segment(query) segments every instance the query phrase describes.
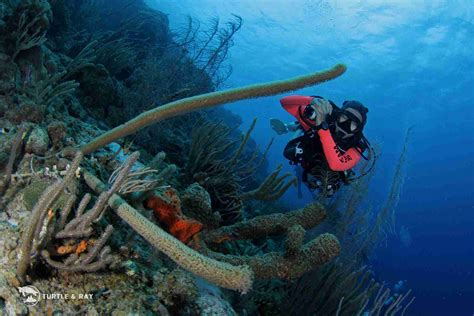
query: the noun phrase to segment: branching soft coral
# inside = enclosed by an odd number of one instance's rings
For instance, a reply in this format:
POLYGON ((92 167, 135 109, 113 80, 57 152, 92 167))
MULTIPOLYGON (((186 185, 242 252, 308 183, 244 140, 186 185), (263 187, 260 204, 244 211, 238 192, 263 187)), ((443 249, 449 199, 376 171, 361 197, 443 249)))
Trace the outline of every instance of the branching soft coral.
POLYGON ((8 39, 11 43, 11 52, 12 60, 15 60, 19 53, 34 47, 40 45, 46 41, 46 34, 49 24, 52 19, 52 13, 48 1, 42 0, 36 1, 24 1, 19 5, 17 7, 13 15, 7 20, 7 31, 8 39))
MULTIPOLYGON (((251 178, 261 166, 265 160, 271 141, 262 155, 256 147, 252 152, 247 154, 245 150, 256 123, 255 118, 249 129, 242 137, 240 143, 229 136, 231 129, 222 123, 198 122, 192 132, 192 139, 184 175, 185 180, 192 183, 197 182, 210 193, 214 209, 218 212, 225 223, 232 223, 240 218, 243 208, 243 202, 242 191, 247 179, 251 178)), ((269 181, 265 181, 266 185, 252 194, 245 195, 246 199, 257 198, 279 198, 278 192, 273 189, 282 189, 282 194, 289 187, 283 182, 286 177, 284 176, 277 179, 273 178, 269 181), (277 188, 279 183, 283 183, 281 187, 277 188)))

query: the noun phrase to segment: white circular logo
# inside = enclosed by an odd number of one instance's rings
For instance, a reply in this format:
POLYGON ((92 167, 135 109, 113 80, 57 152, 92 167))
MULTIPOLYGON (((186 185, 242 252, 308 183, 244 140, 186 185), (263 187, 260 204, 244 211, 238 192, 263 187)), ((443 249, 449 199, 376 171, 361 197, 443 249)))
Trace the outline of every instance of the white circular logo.
POLYGON ((25 286, 23 287, 19 287, 18 289, 20 293, 24 303, 27 305, 32 306, 36 305, 39 302, 41 295, 40 291, 35 287, 33 286, 25 286))

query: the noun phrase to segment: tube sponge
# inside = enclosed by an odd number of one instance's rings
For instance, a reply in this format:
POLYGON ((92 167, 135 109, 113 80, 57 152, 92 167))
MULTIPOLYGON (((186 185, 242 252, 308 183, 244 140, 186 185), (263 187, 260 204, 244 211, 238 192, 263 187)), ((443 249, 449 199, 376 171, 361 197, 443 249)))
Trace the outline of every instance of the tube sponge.
POLYGON ((290 256, 285 255, 285 253, 276 252, 272 252, 261 255, 251 256, 245 256, 225 255, 207 250, 206 253, 211 257, 221 261, 225 261, 235 265, 249 265, 254 272, 257 279, 269 279, 277 277, 287 279, 292 279, 297 278, 310 271, 330 261, 340 253, 340 245, 338 239, 332 234, 326 233, 320 235, 301 247, 300 251, 296 251, 290 256))
POLYGON ((118 126, 94 139, 79 149, 85 154, 88 154, 118 139, 134 133, 152 124, 168 118, 175 117, 186 113, 240 100, 273 95, 299 89, 331 80, 343 74, 346 70, 346 65, 339 64, 327 70, 284 80, 252 85, 204 94, 179 100, 155 108, 139 115, 133 119, 123 124, 118 126))
POLYGON ((249 265, 258 279, 268 279, 276 277, 288 279, 296 278, 311 270, 328 262, 340 253, 340 245, 338 239, 332 234, 322 234, 303 245, 305 229, 310 229, 318 225, 326 218, 325 208, 319 203, 312 203, 301 209, 289 212, 258 216, 254 218, 208 232, 203 237, 201 247, 206 254, 215 259, 237 265, 249 265), (206 243, 219 243, 226 241, 240 239, 254 239, 287 234, 284 252, 270 252, 262 255, 246 256, 226 255, 214 252, 207 247, 206 243))
POLYGON ((204 236, 204 240, 209 243, 219 243, 226 240, 243 239, 254 239, 263 238, 270 236, 282 235, 287 233, 287 229, 295 225, 299 225, 304 229, 310 229, 320 224, 326 217, 326 212, 323 206, 318 203, 313 203, 307 205, 301 209, 285 213, 280 213, 258 216, 251 219, 228 226, 221 227, 217 229, 207 232, 204 236))
MULTIPOLYGON (((245 265, 236 266, 226 262, 222 262, 203 255, 184 244, 148 220, 116 194, 113 194, 108 201, 109 206, 126 222, 138 233, 155 247, 167 255, 180 266, 189 271, 204 278, 208 281, 224 288, 236 290, 245 293, 250 290, 253 282, 254 275, 249 266, 245 265)), ((89 173, 85 172, 84 178, 88 186, 96 192, 100 192, 105 190, 105 185, 98 179, 89 173)))

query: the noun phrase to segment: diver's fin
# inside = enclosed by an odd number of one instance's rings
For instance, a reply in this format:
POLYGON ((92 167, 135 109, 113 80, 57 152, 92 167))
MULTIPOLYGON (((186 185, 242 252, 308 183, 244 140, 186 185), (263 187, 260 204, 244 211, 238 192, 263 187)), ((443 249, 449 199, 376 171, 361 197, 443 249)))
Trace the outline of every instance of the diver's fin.
POLYGON ((278 135, 282 135, 288 132, 288 129, 285 123, 278 119, 275 119, 273 118, 269 120, 272 128, 278 135))

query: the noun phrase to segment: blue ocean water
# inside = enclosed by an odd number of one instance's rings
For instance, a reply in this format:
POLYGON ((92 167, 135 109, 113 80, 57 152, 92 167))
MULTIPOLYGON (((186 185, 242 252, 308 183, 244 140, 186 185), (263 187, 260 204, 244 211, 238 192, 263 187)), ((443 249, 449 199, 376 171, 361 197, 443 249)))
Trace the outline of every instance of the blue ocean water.
MULTIPOLYGON (((349 67, 347 73, 333 81, 297 92, 306 95, 322 95, 340 104, 347 99, 358 99, 370 108, 366 136, 373 142, 380 142, 383 148, 369 198, 379 202, 387 193, 407 128, 414 126, 408 154, 406 177, 397 210, 397 229, 403 229, 403 233, 388 240, 387 246, 379 248, 371 264, 377 276, 391 284, 404 279, 417 298, 408 315, 474 315, 474 164, 474 109, 474 5, 472 1, 414 1, 402 0, 392 1, 238 0, 179 0, 149 0, 151 5, 168 14, 172 27, 178 27, 188 15, 203 21, 217 16, 224 22, 235 14, 243 17, 244 25, 236 37, 229 62, 235 70, 222 88, 280 79, 324 69, 342 61, 349 67)), ((243 117, 245 129, 254 117, 259 118, 253 138, 263 145, 276 136, 269 127, 268 119, 275 118, 290 121, 290 117, 279 105, 279 96, 235 103, 226 107, 243 117)), ((269 153, 272 167, 285 162, 281 152, 289 138, 279 137, 269 153)), ((311 197, 307 195, 300 201, 293 190, 285 196, 296 205, 304 205, 311 197)))

